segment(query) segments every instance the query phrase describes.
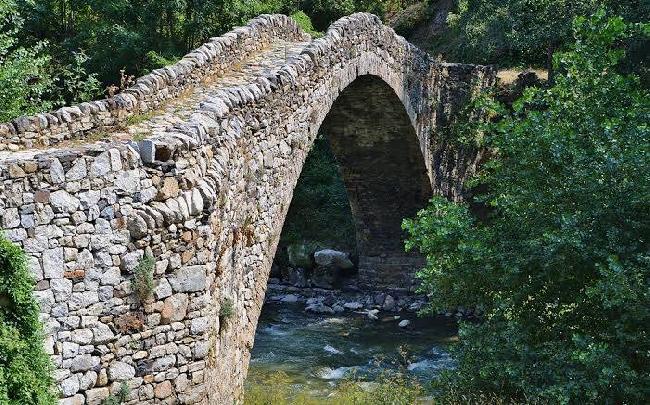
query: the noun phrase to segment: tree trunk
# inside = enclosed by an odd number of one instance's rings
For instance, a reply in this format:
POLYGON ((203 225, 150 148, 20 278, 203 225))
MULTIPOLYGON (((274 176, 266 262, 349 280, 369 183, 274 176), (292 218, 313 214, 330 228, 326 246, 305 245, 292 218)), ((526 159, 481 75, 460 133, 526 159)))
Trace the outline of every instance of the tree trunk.
POLYGON ((548 83, 551 87, 554 83, 554 73, 555 75, 553 64, 553 56, 555 51, 555 47, 553 43, 549 43, 547 47, 546 64, 547 69, 548 73, 548 83))

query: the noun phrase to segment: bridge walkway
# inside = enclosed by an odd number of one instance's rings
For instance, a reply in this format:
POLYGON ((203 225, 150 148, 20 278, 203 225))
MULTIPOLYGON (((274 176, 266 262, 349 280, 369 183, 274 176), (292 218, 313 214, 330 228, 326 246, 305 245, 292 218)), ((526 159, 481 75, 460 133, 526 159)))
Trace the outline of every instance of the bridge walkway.
POLYGON ((154 132, 163 132, 187 121, 203 102, 214 96, 217 91, 254 82, 257 77, 268 74, 284 65, 290 58, 299 55, 310 42, 293 42, 280 39, 275 39, 269 46, 253 55, 224 74, 208 76, 200 85, 194 86, 178 97, 166 101, 155 110, 131 117, 121 127, 112 129, 106 132, 100 131, 88 139, 82 139, 62 142, 55 147, 45 148, 35 148, 17 151, 0 151, 0 162, 27 159, 32 159, 38 154, 66 149, 75 144, 89 144, 96 140, 125 141, 148 137, 154 132))

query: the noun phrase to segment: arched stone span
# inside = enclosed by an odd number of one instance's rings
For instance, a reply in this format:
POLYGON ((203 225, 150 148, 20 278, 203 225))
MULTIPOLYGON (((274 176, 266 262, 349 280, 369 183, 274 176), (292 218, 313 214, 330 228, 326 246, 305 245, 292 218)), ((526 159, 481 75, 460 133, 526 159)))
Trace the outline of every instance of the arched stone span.
POLYGON ((415 215, 432 196, 431 185, 416 132, 404 107, 392 88, 377 77, 368 75, 359 77, 340 94, 321 126, 321 132, 327 135, 342 172, 356 227, 360 286, 368 288, 398 288, 411 289, 414 280, 413 273, 423 265, 420 255, 404 253, 402 219, 415 215))
MULTIPOLYGON (((437 63, 369 14, 355 14, 335 22, 324 37, 311 42, 287 16, 262 16, 224 36, 213 39, 172 66, 152 72, 118 96, 0 124, 0 221, 9 238, 23 247, 29 258, 47 336, 45 344, 57 368, 57 382, 68 403, 96 403, 123 380, 131 386, 130 403, 154 403, 162 397, 184 403, 228 403, 241 394, 258 317, 262 306, 268 274, 292 194, 309 149, 322 123, 333 132, 346 131, 338 119, 345 109, 332 108, 337 99, 344 105, 363 90, 384 93, 389 86, 401 103, 416 136, 432 191, 453 198, 462 198, 462 179, 474 169, 479 152, 457 148, 445 140, 444 131, 471 92, 494 81, 490 68, 437 63), (133 271, 144 254, 154 257, 155 289, 143 303, 134 295, 133 271), (93 131, 97 134, 113 133, 110 139, 92 143, 86 136, 93 131), (148 116, 129 117, 153 110, 148 116)), ((406 158, 389 163, 422 181, 422 165, 408 166, 415 144, 394 141, 406 158)), ((354 169, 368 170, 377 176, 388 174, 370 166, 373 158, 360 148, 360 161, 349 163, 349 183, 354 184, 354 169)), ((378 180, 357 196, 359 207, 380 196, 383 185, 378 180)), ((376 216, 367 215, 364 224, 377 236, 383 233, 372 230, 376 216)), ((397 200, 379 198, 380 203, 395 204, 397 200)), ((392 124, 403 129, 404 116, 392 124)), ((346 137, 335 138, 344 146, 346 137)))

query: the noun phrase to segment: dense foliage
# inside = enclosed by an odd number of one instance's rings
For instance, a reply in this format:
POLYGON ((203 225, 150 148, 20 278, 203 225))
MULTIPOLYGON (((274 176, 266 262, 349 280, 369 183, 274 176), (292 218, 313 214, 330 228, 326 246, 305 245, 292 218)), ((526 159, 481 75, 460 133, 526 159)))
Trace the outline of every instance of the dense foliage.
POLYGON ((512 64, 529 63, 540 65, 544 64, 551 69, 552 56, 555 51, 572 42, 571 22, 576 16, 589 15, 602 6, 606 6, 614 13, 625 16, 629 21, 644 21, 650 16, 650 2, 634 0, 464 0, 459 0, 457 11, 449 15, 448 20, 453 29, 458 30, 459 38, 460 55, 455 55, 469 61, 481 63, 512 64))
POLYGON ((146 0, 133 1, 112 0, 0 0, 0 121, 98 97, 111 86, 111 93, 123 86, 123 77, 138 76, 172 63, 211 37, 221 34, 262 13, 290 13, 308 32, 317 35, 338 17, 357 11, 370 11, 382 15, 391 10, 398 10, 411 2, 403 0, 146 0))
POLYGON ((56 402, 53 387, 53 381, 50 376, 51 366, 50 360, 43 348, 43 339, 39 315, 39 308, 32 294, 33 281, 27 269, 25 256, 21 249, 0 236, 0 404, 52 404, 56 402))
POLYGON ((44 69, 50 61, 49 57, 43 54, 44 43, 38 42, 26 48, 18 43, 16 36, 23 26, 23 21, 16 13, 16 7, 12 0, 0 0, 0 123, 9 120, 19 115, 32 113, 50 108, 51 104, 42 101, 42 95, 51 85, 51 80, 44 69))
POLYGON ((458 353, 459 367, 448 380, 463 392, 479 390, 556 403, 641 403, 650 397, 650 176, 650 93, 640 85, 638 77, 619 74, 618 66, 625 53, 618 45, 633 32, 649 34, 649 25, 629 26, 620 17, 607 19, 601 11, 591 19, 577 18, 574 23, 575 43, 570 51, 556 55, 557 79, 553 88, 528 90, 511 112, 494 102, 478 103, 496 118, 479 128, 485 143, 496 155, 485 167, 476 182, 484 184, 489 191, 479 197, 494 210, 487 221, 477 222, 466 207, 437 198, 413 220, 404 221, 410 236, 407 248, 417 248, 428 257, 428 266, 420 273, 424 289, 431 294, 433 308, 448 308, 462 305, 481 309, 485 315, 480 323, 462 323, 458 353))

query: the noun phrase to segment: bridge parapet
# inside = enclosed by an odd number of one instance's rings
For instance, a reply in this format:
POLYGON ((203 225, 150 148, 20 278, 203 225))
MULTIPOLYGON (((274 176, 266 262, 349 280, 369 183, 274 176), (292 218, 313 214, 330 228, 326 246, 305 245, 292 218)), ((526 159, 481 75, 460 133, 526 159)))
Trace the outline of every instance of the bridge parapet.
POLYGON ((63 107, 53 112, 20 117, 8 123, 0 124, 0 150, 16 151, 25 148, 45 147, 54 146, 63 141, 85 138, 91 131, 109 131, 113 128, 124 124, 128 117, 154 110, 167 100, 177 97, 190 88, 199 85, 208 77, 222 74, 277 39, 284 39, 288 41, 304 40, 309 37, 297 25, 293 19, 283 15, 262 15, 250 21, 246 26, 237 28, 220 37, 215 37, 186 55, 177 63, 154 71, 137 79, 132 86, 111 98, 63 107))

